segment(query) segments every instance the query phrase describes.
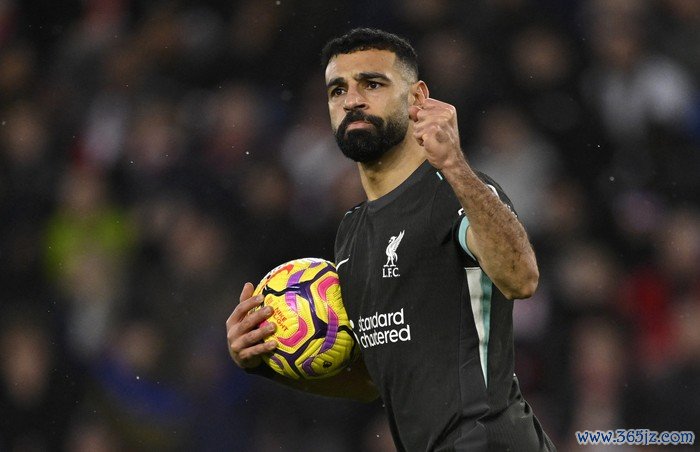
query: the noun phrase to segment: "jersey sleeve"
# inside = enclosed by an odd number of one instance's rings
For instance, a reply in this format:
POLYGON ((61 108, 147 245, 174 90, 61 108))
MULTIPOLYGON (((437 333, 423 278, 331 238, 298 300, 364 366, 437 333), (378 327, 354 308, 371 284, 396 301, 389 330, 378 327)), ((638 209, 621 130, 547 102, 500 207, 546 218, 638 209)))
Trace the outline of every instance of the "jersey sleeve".
POLYGON ((345 242, 345 240, 347 225, 345 218, 344 218, 339 225, 336 234, 334 245, 334 262, 336 265, 342 259, 341 254, 342 250, 341 249, 345 242))
POLYGON ((334 261, 336 265, 341 260, 345 258, 345 248, 347 245, 347 236, 349 227, 352 220, 352 216, 363 205, 358 203, 358 205, 347 211, 340 223, 337 230, 334 245, 334 261))
MULTIPOLYGON (((466 232, 470 225, 468 216, 463 209, 450 185, 443 179, 436 189, 431 215, 431 228, 436 233, 436 238, 440 243, 450 239, 457 244, 466 260, 465 265, 478 266, 479 264, 475 257, 469 249, 466 242, 466 232)), ((511 201, 498 183, 488 176, 477 171, 477 175, 499 198, 517 216, 511 201)))

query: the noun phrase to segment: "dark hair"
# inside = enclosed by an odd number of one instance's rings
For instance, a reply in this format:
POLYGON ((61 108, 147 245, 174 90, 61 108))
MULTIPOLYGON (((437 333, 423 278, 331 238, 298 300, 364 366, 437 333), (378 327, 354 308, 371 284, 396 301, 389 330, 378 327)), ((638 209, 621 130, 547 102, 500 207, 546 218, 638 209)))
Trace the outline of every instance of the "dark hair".
POLYGON ((417 55, 414 49, 407 40, 396 35, 379 29, 363 28, 355 28, 342 36, 334 38, 326 43, 321 53, 321 60, 322 66, 324 69, 332 58, 340 54, 348 54, 353 52, 373 49, 378 50, 387 50, 392 52, 397 56, 397 60, 401 62, 412 74, 417 80, 418 76, 418 62, 417 55))

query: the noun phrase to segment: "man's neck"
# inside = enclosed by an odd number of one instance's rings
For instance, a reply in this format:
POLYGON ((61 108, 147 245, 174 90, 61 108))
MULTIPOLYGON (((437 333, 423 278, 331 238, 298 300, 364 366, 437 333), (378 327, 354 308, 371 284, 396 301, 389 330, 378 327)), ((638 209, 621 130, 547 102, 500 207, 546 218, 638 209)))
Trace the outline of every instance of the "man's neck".
POLYGON ((358 163, 361 181, 367 197, 371 201, 380 198, 397 187, 409 177, 426 159, 424 150, 412 137, 407 135, 407 139, 386 153, 377 162, 367 163, 358 163))

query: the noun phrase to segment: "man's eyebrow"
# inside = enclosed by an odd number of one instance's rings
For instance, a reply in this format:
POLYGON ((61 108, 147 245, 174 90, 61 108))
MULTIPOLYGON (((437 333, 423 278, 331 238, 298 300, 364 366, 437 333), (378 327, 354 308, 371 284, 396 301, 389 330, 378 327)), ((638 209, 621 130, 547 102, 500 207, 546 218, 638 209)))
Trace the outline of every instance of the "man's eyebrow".
POLYGON ((390 83, 390 79, 384 74, 380 72, 362 72, 353 78, 358 81, 360 80, 379 79, 390 83))
MULTIPOLYGON (((380 72, 361 72, 352 78, 357 81, 365 80, 378 79, 382 80, 386 82, 392 81, 384 74, 380 72)), ((330 80, 327 84, 327 89, 334 86, 346 84, 346 79, 343 77, 337 77, 330 80)))
POLYGON ((333 87, 334 86, 341 85, 345 83, 345 78, 343 77, 338 77, 331 79, 327 84, 327 88, 333 87))

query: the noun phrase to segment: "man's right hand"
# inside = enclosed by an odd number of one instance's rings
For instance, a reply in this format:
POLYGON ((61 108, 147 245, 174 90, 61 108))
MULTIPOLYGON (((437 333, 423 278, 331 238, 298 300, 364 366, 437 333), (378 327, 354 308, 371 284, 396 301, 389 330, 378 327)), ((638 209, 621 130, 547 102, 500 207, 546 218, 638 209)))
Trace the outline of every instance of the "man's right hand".
MULTIPOLYGON (((226 322, 229 353, 236 364, 240 367, 246 369, 256 368, 262 364, 262 356, 273 352, 277 347, 276 341, 263 339, 275 331, 276 326, 270 322, 266 322, 264 327, 257 326, 272 315, 272 310, 268 307, 253 311, 258 306, 262 303, 263 299, 260 295, 253 297, 254 287, 251 283, 246 283, 240 296, 240 302, 226 322)), ((326 396, 348 398, 365 402, 369 402, 378 398, 378 393, 370 378, 362 359, 358 359, 338 374, 329 378, 314 380, 285 378, 275 375, 273 380, 299 390, 326 396)))
POLYGON ((263 327, 258 327, 261 323, 272 315, 273 311, 269 306, 255 311, 251 311, 263 302, 263 295, 253 297, 254 287, 252 283, 246 282, 240 296, 239 303, 226 321, 227 335, 229 352, 234 362, 241 368, 256 368, 262 364, 261 356, 273 352, 278 344, 273 340, 263 341, 265 337, 273 333, 276 327, 273 323, 269 322, 263 327))

